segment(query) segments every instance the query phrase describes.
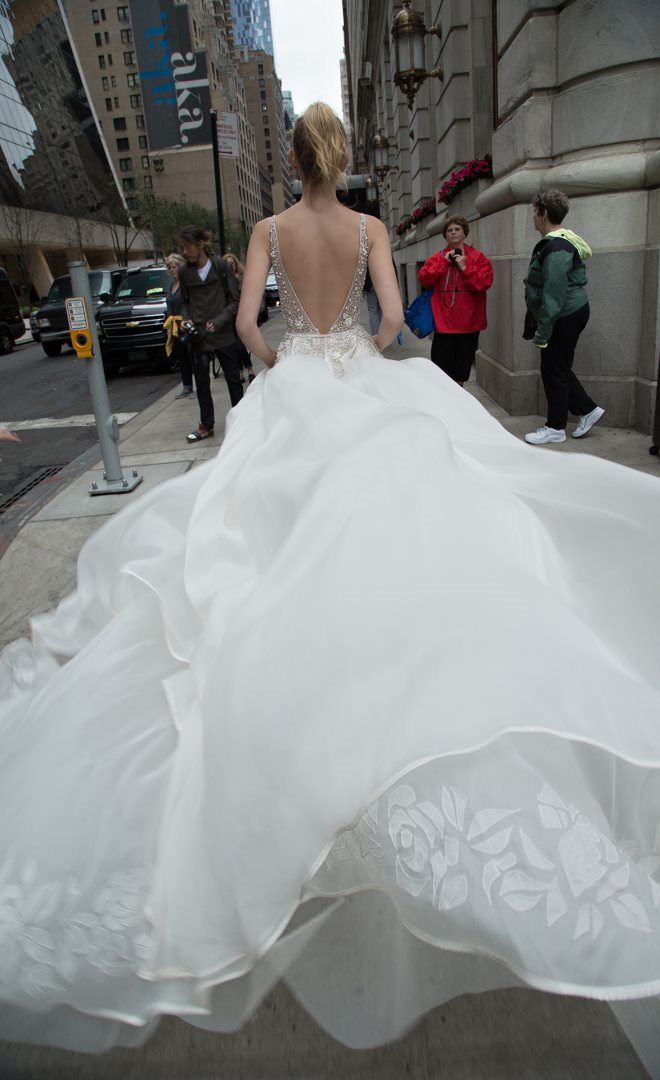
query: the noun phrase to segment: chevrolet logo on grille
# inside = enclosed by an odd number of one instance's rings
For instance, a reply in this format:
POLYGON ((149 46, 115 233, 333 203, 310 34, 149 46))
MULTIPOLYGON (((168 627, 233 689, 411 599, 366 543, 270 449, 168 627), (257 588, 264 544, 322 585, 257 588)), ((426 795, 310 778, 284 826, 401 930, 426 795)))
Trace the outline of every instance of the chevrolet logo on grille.
POLYGON ((134 328, 138 326, 140 322, 133 320, 135 321, 130 321, 125 324, 126 328, 134 328))

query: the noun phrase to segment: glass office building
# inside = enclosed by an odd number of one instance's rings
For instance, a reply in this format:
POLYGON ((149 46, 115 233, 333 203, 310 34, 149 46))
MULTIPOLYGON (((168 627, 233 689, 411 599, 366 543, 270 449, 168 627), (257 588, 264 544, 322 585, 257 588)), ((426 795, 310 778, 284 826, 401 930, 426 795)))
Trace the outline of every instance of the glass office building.
POLYGON ((108 210, 120 206, 120 197, 100 132, 88 101, 57 0, 0 0, 0 203, 88 219, 107 220, 108 210))
POLYGON ((251 50, 261 50, 273 56, 273 43, 269 0, 231 0, 231 5, 234 41, 237 46, 245 47, 251 50))

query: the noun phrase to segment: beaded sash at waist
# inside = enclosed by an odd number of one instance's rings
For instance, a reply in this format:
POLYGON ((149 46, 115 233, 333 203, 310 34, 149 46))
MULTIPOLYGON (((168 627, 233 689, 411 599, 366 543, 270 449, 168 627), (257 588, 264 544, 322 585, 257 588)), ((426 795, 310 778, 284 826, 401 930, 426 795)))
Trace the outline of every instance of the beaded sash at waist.
POLYGON ((277 362, 292 354, 318 356, 328 363, 334 375, 338 378, 344 378, 346 363, 355 357, 367 355, 381 357, 380 353, 366 329, 358 324, 350 329, 323 334, 318 333, 287 331, 277 351, 277 362))

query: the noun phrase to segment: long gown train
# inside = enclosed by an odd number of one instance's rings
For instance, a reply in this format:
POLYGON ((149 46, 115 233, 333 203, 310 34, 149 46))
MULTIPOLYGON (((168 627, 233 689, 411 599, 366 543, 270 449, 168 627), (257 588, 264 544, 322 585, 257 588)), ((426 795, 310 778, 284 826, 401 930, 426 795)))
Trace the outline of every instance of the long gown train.
POLYGON ((367 247, 364 242, 347 311, 327 336, 305 322, 271 236, 289 326, 277 366, 258 377, 231 416, 219 456, 144 496, 101 527, 80 552, 77 589, 52 613, 33 620, 34 641, 10 645, 0 663, 0 1036, 90 1050, 142 1041, 165 1012, 223 1032, 242 1023, 277 979, 284 978, 319 1023, 350 1046, 368 1046, 396 1037, 424 1011, 458 993, 516 984, 614 1001, 660 995, 660 576, 657 572, 660 487, 655 479, 588 456, 539 452, 510 436, 481 406, 422 357, 402 362, 382 358, 356 320, 367 247))

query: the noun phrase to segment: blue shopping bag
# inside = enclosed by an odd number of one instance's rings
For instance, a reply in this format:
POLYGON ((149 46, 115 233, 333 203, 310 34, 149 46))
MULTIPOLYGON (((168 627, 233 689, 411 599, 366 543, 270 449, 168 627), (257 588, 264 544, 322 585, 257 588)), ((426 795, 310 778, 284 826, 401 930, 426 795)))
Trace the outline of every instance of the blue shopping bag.
POLYGON ((431 308, 431 297, 434 289, 430 288, 423 291, 404 312, 404 318, 407 325, 414 335, 422 339, 428 336, 435 330, 434 320, 431 308))

